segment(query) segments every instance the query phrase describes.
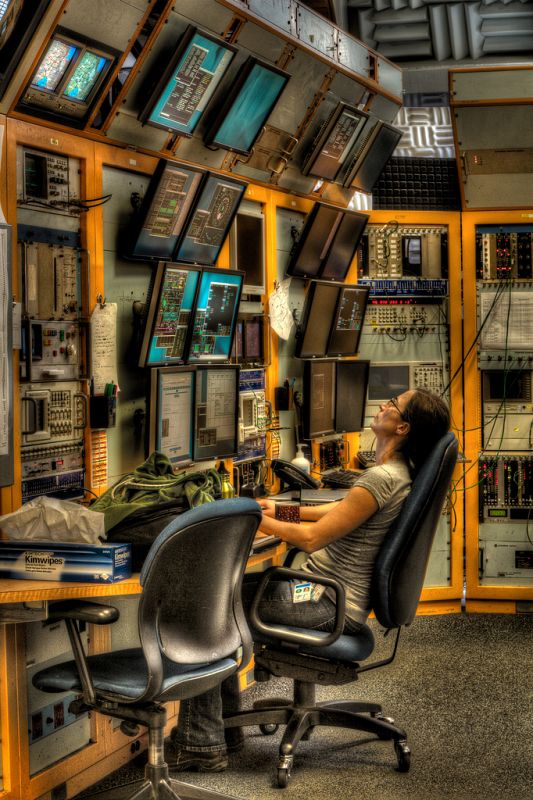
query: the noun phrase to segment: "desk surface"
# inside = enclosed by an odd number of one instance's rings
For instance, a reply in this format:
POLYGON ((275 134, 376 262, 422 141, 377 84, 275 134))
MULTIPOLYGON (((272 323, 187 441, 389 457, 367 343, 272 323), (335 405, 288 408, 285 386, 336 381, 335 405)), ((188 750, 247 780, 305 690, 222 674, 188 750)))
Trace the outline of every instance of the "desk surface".
MULTIPOLYGON (((26 603, 40 601, 69 599, 74 598, 107 597, 139 594, 141 590, 139 578, 139 573, 133 573, 131 577, 112 584, 95 583, 5 579, 0 580, 0 603, 26 603)), ((254 546, 259 545, 257 554, 252 551, 248 564, 252 567, 272 557, 279 546, 285 548, 285 545, 280 545, 279 541, 273 542, 264 550, 260 547, 262 537, 258 536, 254 542, 254 546)))

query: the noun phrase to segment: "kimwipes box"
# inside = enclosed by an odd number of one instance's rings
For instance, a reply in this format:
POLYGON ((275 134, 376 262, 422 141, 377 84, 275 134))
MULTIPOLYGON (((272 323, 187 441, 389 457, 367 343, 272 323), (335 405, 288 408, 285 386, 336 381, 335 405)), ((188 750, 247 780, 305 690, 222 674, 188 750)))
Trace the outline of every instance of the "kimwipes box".
POLYGON ((0 576, 5 578, 100 583, 112 583, 130 577, 131 573, 131 544, 115 544, 93 545, 82 543, 45 542, 4 540, 0 542, 0 576))

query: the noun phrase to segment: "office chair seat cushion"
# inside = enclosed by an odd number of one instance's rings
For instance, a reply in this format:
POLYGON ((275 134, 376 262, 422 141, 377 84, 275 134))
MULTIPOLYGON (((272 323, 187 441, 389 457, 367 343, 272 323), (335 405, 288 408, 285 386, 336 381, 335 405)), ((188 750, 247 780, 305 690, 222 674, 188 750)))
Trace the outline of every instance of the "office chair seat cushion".
MULTIPOLYGON (((375 642, 373 634, 369 627, 365 626, 356 634, 343 634, 334 642, 327 646, 313 646, 302 643, 297 646, 297 652, 308 655, 312 655, 323 658, 346 662, 358 662, 368 658, 373 651, 375 642)), ((325 637, 328 633, 311 629, 305 629, 298 627, 286 626, 277 624, 276 626, 280 631, 285 630, 318 638, 325 637)), ((254 642, 262 644, 275 645, 283 642, 283 635, 268 637, 254 630, 252 633, 254 642)), ((290 648, 295 649, 292 643, 290 648)))
MULTIPOLYGON (((146 687, 148 678, 146 662, 141 647, 88 657, 88 663, 96 691, 116 694, 124 698, 134 700, 142 695, 146 687)), ((166 699, 180 699, 190 696, 186 685, 199 683, 204 679, 217 677, 216 684, 223 679, 225 673, 231 674, 237 668, 237 661, 228 657, 210 664, 196 665, 178 665, 163 657, 164 673, 163 687, 160 696, 162 700, 167 693, 172 694, 166 699)), ((48 667, 37 673, 32 680, 36 688, 49 692, 82 691, 75 660, 48 667)))

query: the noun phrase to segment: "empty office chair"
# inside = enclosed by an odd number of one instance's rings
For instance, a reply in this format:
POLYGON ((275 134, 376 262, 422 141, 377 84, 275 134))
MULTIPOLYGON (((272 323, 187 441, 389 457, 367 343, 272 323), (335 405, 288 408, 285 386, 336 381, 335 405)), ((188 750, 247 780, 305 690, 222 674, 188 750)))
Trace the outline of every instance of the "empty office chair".
MULTIPOLYGON (((398 630, 391 656, 384 660, 361 665, 374 650, 374 637, 369 626, 354 636, 342 634, 343 590, 337 583, 335 589, 340 600, 335 630, 329 633, 262 623, 257 612, 260 594, 271 577, 309 579, 309 573, 274 567, 266 571, 252 605, 250 618, 255 644, 256 678, 265 680, 271 675, 294 679, 294 700, 276 699, 258 701, 254 708, 225 718, 225 726, 259 725, 264 734, 274 733, 278 725, 287 725, 279 748, 278 783, 281 788, 287 785, 293 764, 294 753, 299 741, 308 737, 316 725, 327 725, 355 729, 376 734, 380 739, 393 740, 400 771, 407 772, 410 765, 410 752, 406 742, 407 734, 383 714, 380 704, 352 701, 315 703, 315 684, 340 685, 356 680, 362 672, 391 663, 395 656, 401 628, 411 623, 416 613, 432 543, 457 459, 458 443, 453 434, 448 432, 437 444, 416 477, 400 514, 381 546, 374 568, 372 587, 372 606, 377 620, 387 631, 398 630)), ((319 584, 323 579, 313 577, 319 584)))
POLYGON ((130 795, 131 800, 158 800, 174 798, 219 798, 227 796, 170 779, 164 753, 165 701, 189 698, 212 688, 249 661, 252 648, 250 634, 242 611, 241 582, 254 536, 261 518, 260 506, 252 499, 238 498, 209 503, 178 516, 159 535, 150 549, 140 575, 142 590, 139 602, 138 622, 141 647, 86 657, 79 636, 78 621, 106 624, 118 619, 118 612, 112 607, 77 600, 60 602, 50 605, 49 622, 64 618, 76 660, 54 665, 37 673, 33 679, 34 686, 45 692, 79 691, 83 696, 73 709, 77 713, 91 709, 122 720, 123 730, 130 735, 135 734, 137 725, 147 726, 149 732, 148 761, 145 771, 145 782, 130 795))

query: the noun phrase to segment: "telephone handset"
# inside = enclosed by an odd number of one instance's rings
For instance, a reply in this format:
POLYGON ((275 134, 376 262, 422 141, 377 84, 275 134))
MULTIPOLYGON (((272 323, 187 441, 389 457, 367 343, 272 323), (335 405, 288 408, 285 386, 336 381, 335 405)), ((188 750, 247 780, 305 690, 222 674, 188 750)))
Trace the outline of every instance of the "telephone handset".
POLYGON ((271 466, 274 473, 282 482, 283 484, 287 484, 289 489, 318 489, 321 485, 319 481, 311 477, 308 473, 291 463, 280 459, 272 459, 271 466))

